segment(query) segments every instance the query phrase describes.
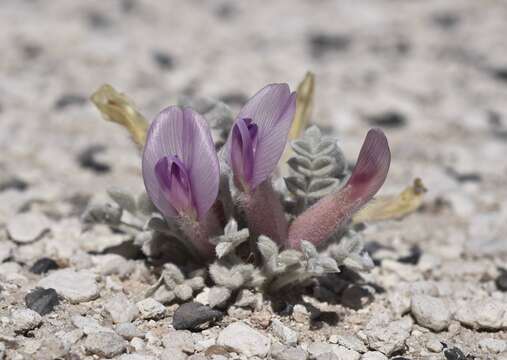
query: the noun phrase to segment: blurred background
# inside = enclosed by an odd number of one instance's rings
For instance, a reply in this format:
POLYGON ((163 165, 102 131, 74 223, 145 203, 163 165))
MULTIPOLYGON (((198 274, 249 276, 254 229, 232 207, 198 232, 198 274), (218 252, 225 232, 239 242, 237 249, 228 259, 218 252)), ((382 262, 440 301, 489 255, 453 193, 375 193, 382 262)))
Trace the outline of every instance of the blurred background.
MULTIPOLYGON (((0 188, 0 223, 33 198, 49 202, 90 196, 112 185, 141 190, 140 159, 125 130, 103 120, 88 98, 104 82, 127 94, 149 120, 162 108, 175 103, 179 95, 212 96, 223 100, 236 109, 267 82, 288 82, 294 89, 308 69, 317 75, 314 122, 337 134, 349 160, 353 163, 368 127, 379 126, 386 130, 393 152, 392 168, 382 193, 396 193, 420 176, 429 190, 424 212, 404 223, 409 241, 420 242, 429 228, 435 231, 426 236, 451 245, 492 239, 507 252, 504 236, 507 219, 507 41, 507 2, 498 0, 400 0, 226 1, 90 0, 86 1, 0 0, 0 188)), ((458 257, 463 247, 449 251, 458 257)))

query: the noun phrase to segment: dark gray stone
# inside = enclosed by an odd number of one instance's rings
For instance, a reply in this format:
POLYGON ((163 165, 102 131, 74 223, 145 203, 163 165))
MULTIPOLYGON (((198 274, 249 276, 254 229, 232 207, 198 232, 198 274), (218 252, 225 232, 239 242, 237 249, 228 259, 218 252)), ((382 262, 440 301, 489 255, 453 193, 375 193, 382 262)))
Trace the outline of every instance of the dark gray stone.
POLYGON ((173 318, 173 327, 177 330, 184 330, 199 331, 208 328, 210 324, 220 320, 223 316, 222 312, 196 302, 189 302, 181 305, 175 312, 173 318))
POLYGON ((53 311, 54 307, 59 304, 59 300, 57 292, 53 288, 46 289, 40 288, 36 288, 25 296, 25 300, 26 306, 30 309, 35 311, 41 315, 45 315, 53 311))

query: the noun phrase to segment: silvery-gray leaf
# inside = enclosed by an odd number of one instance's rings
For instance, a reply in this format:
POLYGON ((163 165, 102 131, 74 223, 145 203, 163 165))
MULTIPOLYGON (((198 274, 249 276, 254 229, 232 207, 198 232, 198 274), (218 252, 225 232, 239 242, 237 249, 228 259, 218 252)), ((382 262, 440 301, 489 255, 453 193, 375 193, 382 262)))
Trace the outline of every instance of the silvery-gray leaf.
POLYGON ((317 157, 328 156, 333 155, 336 151, 337 145, 335 141, 330 139, 322 139, 316 146, 314 149, 314 155, 317 157))
POLYGON ((176 296, 173 291, 169 290, 167 287, 163 286, 159 286, 154 292, 154 293, 147 296, 145 297, 152 297, 157 301, 165 305, 170 304, 176 297, 176 296))
POLYGON ((164 263, 164 271, 163 269, 164 278, 170 278, 174 280, 177 284, 181 284, 185 280, 185 276, 184 275, 179 268, 179 267, 174 264, 170 263, 166 263, 165 265, 164 263))
POLYGON ((122 189, 114 187, 107 190, 108 195, 123 209, 134 215, 137 211, 137 207, 135 198, 133 196, 122 189))
POLYGON ((231 235, 220 237, 224 241, 219 241, 215 249, 217 256, 219 259, 223 257, 228 254, 232 253, 236 248, 244 242, 248 240, 249 236, 249 232, 248 229, 243 229, 231 235))
POLYGON ((148 229, 156 231, 176 238, 181 238, 181 233, 178 228, 177 224, 174 222, 167 222, 171 220, 162 219, 158 214, 150 217, 144 226, 144 229, 148 229))
POLYGON ((154 213, 158 212, 158 211, 155 207, 152 202, 149 198, 146 192, 142 192, 139 196, 138 194, 137 203, 137 208, 139 211, 141 213, 148 216, 152 215, 154 213))
POLYGON ((321 178, 326 177, 330 177, 338 175, 336 170, 337 166, 335 159, 329 156, 321 156, 312 161, 311 167, 312 169, 312 176, 321 178))
POLYGON ((322 255, 318 257, 318 261, 319 265, 323 268, 324 272, 339 272, 339 269, 337 264, 335 260, 328 256, 322 256, 322 255))
POLYGON ((296 155, 296 156, 291 157, 287 162, 290 168, 295 171, 298 172, 302 172, 302 170, 306 170, 310 173, 313 168, 312 159, 311 161, 308 157, 300 156, 296 155))
POLYGON ((114 227, 120 224, 123 212, 122 208, 115 204, 105 203, 107 204, 95 204, 88 207, 85 211, 82 216, 82 221, 85 223, 102 223, 107 224, 114 227))
POLYGON ((265 260, 268 260, 275 256, 277 256, 279 250, 277 244, 268 237, 263 235, 262 235, 258 237, 257 244, 258 248, 261 253, 261 254, 265 260))
POLYGON ((312 150, 309 144, 305 141, 301 139, 297 140, 292 141, 290 145, 295 153, 304 157, 311 159, 315 158, 314 157, 312 153, 312 150))
POLYGON ((199 276, 195 276, 185 281, 187 282, 184 282, 191 287, 193 291, 195 291, 202 290, 205 286, 205 281, 203 277, 199 276))
POLYGON ((151 231, 143 231, 138 233, 137 233, 134 238, 134 245, 140 247, 141 247, 147 242, 151 241, 153 237, 153 232, 151 231))
POLYGON ((193 292, 192 288, 188 285, 188 284, 184 283, 176 286, 173 291, 176 298, 180 300, 181 301, 187 301, 192 298, 193 292))
POLYGON ((311 243, 307 241, 303 240, 302 242, 301 240, 301 249, 306 258, 309 259, 314 258, 318 256, 318 253, 316 247, 311 243))
POLYGON ((286 250, 285 250, 280 253, 277 259, 280 263, 286 266, 289 266, 297 264, 301 262, 303 257, 302 253, 296 250, 290 249, 286 250))
POLYGON ((296 194, 301 194, 300 196, 302 197, 306 195, 306 192, 307 184, 304 178, 300 176, 292 176, 290 177, 284 178, 287 187, 290 192, 296 194))
POLYGON ((339 179, 333 178, 315 178, 310 181, 308 188, 308 193, 322 193, 321 196, 325 196, 338 188, 340 183, 339 179))
POLYGON ((360 271, 367 271, 371 270, 374 266, 374 264, 371 258, 368 254, 369 253, 364 252, 363 254, 352 254, 346 258, 343 262, 343 265, 353 270, 360 271))
POLYGON ((318 257, 314 257, 316 258, 311 258, 308 260, 307 267, 307 271, 315 275, 321 275, 324 273, 324 269, 321 265, 319 261, 318 257))
POLYGON ((238 225, 235 219, 231 219, 226 225, 224 229, 224 233, 227 235, 235 233, 238 231, 238 225))
POLYGON ((218 236, 210 239, 210 242, 216 246, 215 250, 218 258, 221 258, 226 255, 232 252, 240 245, 244 242, 248 240, 249 236, 249 230, 245 228, 237 231, 238 226, 235 220, 231 220, 226 226, 224 235, 218 236))
POLYGON ((234 290, 240 288, 244 284, 244 280, 242 274, 237 271, 233 271, 224 266, 220 265, 216 263, 212 263, 209 268, 210 275, 215 283, 215 284, 234 290))

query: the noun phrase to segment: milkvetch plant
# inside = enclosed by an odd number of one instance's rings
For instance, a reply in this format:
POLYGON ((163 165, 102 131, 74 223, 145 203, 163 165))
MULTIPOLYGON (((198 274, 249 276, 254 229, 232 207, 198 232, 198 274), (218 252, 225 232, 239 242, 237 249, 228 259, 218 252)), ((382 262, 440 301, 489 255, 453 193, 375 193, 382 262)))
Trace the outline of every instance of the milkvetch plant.
MULTIPOLYGON (((225 104, 212 101, 186 101, 185 106, 171 106, 163 110, 155 117, 146 133, 137 132, 136 140, 146 138, 142 148, 142 173, 147 195, 135 199, 127 193, 116 190, 109 193, 119 207, 135 217, 142 226, 130 226, 129 230, 148 257, 153 256, 154 241, 164 237, 168 243, 182 243, 195 262, 202 265, 209 264, 209 273, 217 286, 233 290, 243 287, 261 287, 275 289, 300 283, 310 278, 329 272, 339 272, 342 265, 365 271, 374 264, 363 250, 361 239, 349 226, 353 217, 380 189, 386 178, 390 163, 390 151, 386 137, 380 129, 372 129, 368 132, 354 168, 349 172, 344 156, 335 139, 324 137, 316 127, 310 127, 301 138, 291 142, 293 152, 288 161, 290 172, 284 183, 279 181, 278 163, 284 154, 296 111, 298 95, 285 84, 269 84, 248 100, 235 117, 225 104)), ((111 104, 115 105, 107 119, 129 125, 128 113, 140 114, 136 111, 119 112, 115 101, 102 93, 100 108, 107 112, 111 104), (113 117, 116 113, 122 113, 121 122, 113 117)), ((119 220, 117 209, 102 210, 95 208, 88 213, 88 219, 105 221, 120 229, 125 223, 119 220), (106 215, 114 210, 116 217, 106 215)), ((174 282, 164 282, 162 277, 156 285, 167 287, 166 294, 173 291, 174 282)), ((310 104, 311 94, 305 94, 306 103, 310 104)), ((308 110, 298 110, 298 114, 308 114, 308 110)), ((179 298, 174 294, 166 298, 179 298)))

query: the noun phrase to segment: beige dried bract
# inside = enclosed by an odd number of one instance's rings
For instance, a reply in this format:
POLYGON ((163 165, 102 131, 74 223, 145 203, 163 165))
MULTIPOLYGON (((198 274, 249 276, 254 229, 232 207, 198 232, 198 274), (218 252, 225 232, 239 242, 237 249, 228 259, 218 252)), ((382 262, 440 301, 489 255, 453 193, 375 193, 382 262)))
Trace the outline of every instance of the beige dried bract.
POLYGON ((104 119, 117 123, 123 126, 128 130, 136 144, 141 148, 144 146, 146 139, 146 135, 148 127, 148 123, 144 117, 138 112, 126 95, 118 92, 109 84, 104 84, 96 92, 91 95, 91 100, 100 111, 104 119))
POLYGON ((413 185, 409 186, 398 195, 379 197, 374 200, 367 206, 358 212, 353 218, 354 223, 377 221, 393 219, 399 219, 417 210, 422 204, 424 194, 427 190, 423 184, 421 179, 417 178, 414 181, 413 185))

